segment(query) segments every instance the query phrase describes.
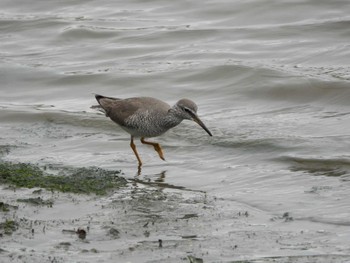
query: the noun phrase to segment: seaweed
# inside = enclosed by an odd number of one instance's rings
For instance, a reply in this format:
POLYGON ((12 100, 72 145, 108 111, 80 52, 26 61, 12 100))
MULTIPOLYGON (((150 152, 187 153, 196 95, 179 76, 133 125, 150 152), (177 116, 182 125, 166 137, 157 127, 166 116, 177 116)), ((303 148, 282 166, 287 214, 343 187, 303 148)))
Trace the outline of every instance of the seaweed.
POLYGON ((0 223, 0 230, 3 230, 4 233, 8 235, 10 235, 15 231, 18 229, 18 223, 12 220, 7 220, 4 222, 0 223))
POLYGON ((89 194, 104 195, 108 193, 108 191, 125 186, 127 182, 125 178, 118 176, 121 172, 119 171, 111 171, 95 167, 81 168, 70 168, 66 167, 60 168, 60 172, 65 175, 57 175, 51 174, 41 168, 37 165, 25 163, 0 162, 0 184, 5 184, 16 187, 33 188, 42 188, 53 191, 68 192, 82 194, 89 194))

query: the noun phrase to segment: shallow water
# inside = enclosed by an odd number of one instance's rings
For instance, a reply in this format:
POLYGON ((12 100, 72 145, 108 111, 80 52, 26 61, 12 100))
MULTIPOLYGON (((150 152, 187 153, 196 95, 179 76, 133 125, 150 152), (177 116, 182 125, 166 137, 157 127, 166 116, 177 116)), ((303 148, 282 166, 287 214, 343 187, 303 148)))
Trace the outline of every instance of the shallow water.
MULTIPOLYGON (((321 251, 350 258, 349 236, 350 126, 350 47, 350 6, 347 1, 234 1, 175 2, 171 1, 60 1, 55 3, 40 1, 1 1, 0 22, 0 72, 1 86, 0 109, 0 144, 8 149, 1 159, 13 161, 81 167, 96 166, 108 169, 121 169, 129 180, 137 174, 136 159, 129 146, 129 135, 102 115, 89 108, 95 103, 93 93, 118 97, 155 96, 171 104, 184 97, 192 99, 199 105, 199 116, 215 136, 209 137, 196 123, 184 122, 164 135, 153 140, 160 142, 164 150, 166 161, 161 161, 153 150, 138 143, 138 150, 144 162, 140 178, 154 181, 162 174, 167 184, 205 192, 210 197, 225 200, 215 208, 222 212, 244 209, 258 211, 255 224, 266 224, 266 218, 273 218, 289 212, 294 220, 292 225, 284 225, 284 231, 300 229, 314 233, 315 244, 287 250, 263 247, 254 254, 252 245, 248 251, 236 251, 244 259, 255 259, 264 255, 275 256, 314 255, 321 251)), ((239 258, 227 252, 230 248, 217 246, 216 253, 207 260, 225 261, 239 258)), ((223 218, 224 229, 217 237, 224 242, 231 240, 226 234, 235 229, 223 218)), ((279 231, 278 226, 271 226, 271 231, 279 231)), ((91 257, 87 262, 95 262, 95 257, 91 257)), ((341 257, 333 262, 345 262, 341 257)), ((207 222, 199 220, 199 225, 207 222)), ((214 221, 220 218, 210 217, 214 221)))

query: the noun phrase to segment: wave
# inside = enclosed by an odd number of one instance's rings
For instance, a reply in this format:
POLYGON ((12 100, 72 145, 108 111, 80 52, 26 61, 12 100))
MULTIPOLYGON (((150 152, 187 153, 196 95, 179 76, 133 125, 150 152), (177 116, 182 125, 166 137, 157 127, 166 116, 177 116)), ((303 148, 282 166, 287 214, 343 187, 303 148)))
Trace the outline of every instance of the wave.
MULTIPOLYGON (((319 73, 317 68, 305 70, 302 77, 293 69, 286 67, 277 68, 271 65, 264 64, 244 63, 236 61, 227 61, 225 65, 216 64, 206 65, 201 64, 196 69, 177 71, 176 85, 180 85, 189 84, 193 82, 197 82, 197 90, 213 92, 214 89, 217 95, 235 98, 239 97, 242 99, 254 100, 259 99, 281 101, 288 101, 300 104, 301 103, 319 102, 324 105, 337 105, 348 106, 350 99, 350 89, 349 82, 342 79, 337 79, 333 76, 333 80, 324 80, 322 78, 313 78, 313 76, 320 75, 324 75, 319 73), (310 74, 307 78, 306 74, 310 74)), ((328 74, 336 74, 334 71, 328 74)), ((326 68, 321 69, 326 71, 326 68)))
POLYGON ((350 89, 348 83, 336 82, 325 82, 314 80, 307 80, 290 77, 288 79, 287 83, 281 83, 283 82, 275 79, 275 84, 270 83, 269 87, 265 85, 264 86, 251 90, 246 93, 252 97, 283 101, 288 101, 300 103, 305 103, 316 102, 323 105, 332 105, 336 104, 341 105, 347 105, 350 100, 350 89))
POLYGON ((0 118, 1 122, 14 123, 23 123, 46 122, 58 124, 64 124, 73 126, 99 128, 110 130, 115 129, 116 125, 106 118, 103 118, 104 114, 91 110, 90 112, 84 111, 66 111, 57 109, 52 105, 41 105, 10 105, 2 106, 0 118))
POLYGON ((320 176, 338 177, 342 176, 346 176, 350 174, 350 159, 345 157, 339 158, 326 159, 318 158, 307 158, 286 156, 278 159, 279 161, 286 162, 289 166, 289 170, 294 171, 303 172, 311 175, 320 176))

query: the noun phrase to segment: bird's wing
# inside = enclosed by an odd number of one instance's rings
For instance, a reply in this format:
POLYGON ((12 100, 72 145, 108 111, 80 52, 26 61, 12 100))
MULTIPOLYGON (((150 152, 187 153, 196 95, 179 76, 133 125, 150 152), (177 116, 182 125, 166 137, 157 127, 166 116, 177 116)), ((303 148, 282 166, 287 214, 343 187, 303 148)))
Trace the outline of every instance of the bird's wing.
POLYGON ((123 126, 128 126, 127 121, 129 117, 134 116, 137 118, 145 118, 149 114, 153 115, 153 112, 156 111, 158 115, 166 114, 170 106, 166 103, 157 99, 149 97, 137 97, 125 99, 121 99, 117 98, 107 97, 96 95, 97 100, 106 113, 106 116, 110 117, 116 123, 123 126))
POLYGON ((106 116, 110 117, 113 121, 120 125, 124 126, 125 125, 125 121, 128 117, 136 112, 138 108, 137 105, 135 105, 122 99, 114 98, 110 97, 106 97, 98 95, 96 98, 98 102, 104 110, 106 114, 106 116))

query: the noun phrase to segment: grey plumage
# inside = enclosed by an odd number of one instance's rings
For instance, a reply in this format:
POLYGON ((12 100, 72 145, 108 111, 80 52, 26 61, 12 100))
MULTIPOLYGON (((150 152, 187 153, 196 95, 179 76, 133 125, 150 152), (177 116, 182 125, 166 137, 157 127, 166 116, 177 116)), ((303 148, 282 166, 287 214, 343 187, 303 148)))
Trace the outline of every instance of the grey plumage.
POLYGON ((108 117, 120 126, 131 135, 131 146, 141 165, 141 161, 137 153, 136 148, 133 144, 133 137, 141 137, 141 142, 144 143, 153 145, 162 159, 164 159, 159 144, 144 141, 144 138, 155 137, 160 135, 179 124, 185 119, 196 121, 211 137, 211 133, 201 121, 197 115, 197 105, 192 101, 188 99, 181 99, 172 107, 163 101, 149 97, 137 97, 124 99, 95 95, 96 99, 108 117))

